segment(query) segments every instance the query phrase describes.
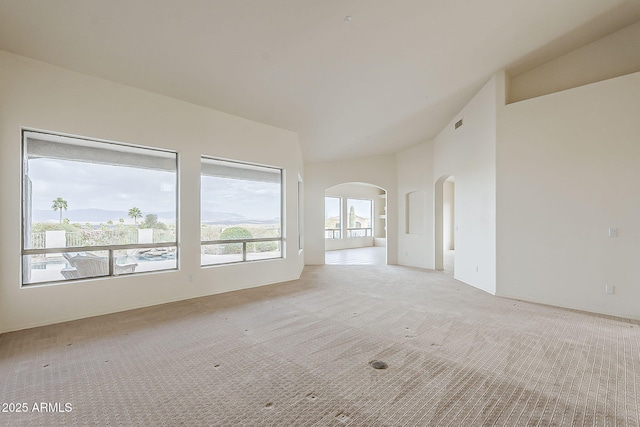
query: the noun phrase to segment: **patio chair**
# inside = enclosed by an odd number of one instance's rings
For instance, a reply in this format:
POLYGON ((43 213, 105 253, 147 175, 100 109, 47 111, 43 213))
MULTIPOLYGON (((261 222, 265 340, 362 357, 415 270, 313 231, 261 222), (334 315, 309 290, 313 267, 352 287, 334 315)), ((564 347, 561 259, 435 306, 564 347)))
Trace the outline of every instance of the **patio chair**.
MULTIPOLYGON (((68 256, 64 254, 72 268, 66 268, 61 271, 62 275, 68 279, 107 276, 109 273, 109 266, 108 259, 91 254, 78 253, 73 256, 68 256)), ((129 263, 127 264, 114 264, 114 275, 129 274, 135 272, 138 263, 129 263)))

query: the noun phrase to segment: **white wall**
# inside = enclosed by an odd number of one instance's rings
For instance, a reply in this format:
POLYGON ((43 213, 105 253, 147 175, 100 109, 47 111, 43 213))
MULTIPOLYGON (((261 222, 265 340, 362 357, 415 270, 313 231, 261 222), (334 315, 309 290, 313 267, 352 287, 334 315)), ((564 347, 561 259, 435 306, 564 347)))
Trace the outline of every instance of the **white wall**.
POLYGON ((369 199, 373 201, 371 223, 375 234, 378 223, 376 213, 380 210, 379 206, 385 202, 384 200, 379 197, 382 190, 374 186, 362 184, 347 183, 335 186, 330 188, 325 191, 325 196, 342 197, 342 232, 343 239, 325 239, 325 250, 333 250, 374 246, 374 239, 373 235, 369 237, 361 237, 347 238, 346 228, 348 224, 348 215, 347 198, 369 199))
POLYGON ((498 132, 498 238, 498 290, 500 295, 625 317, 640 318, 640 261, 639 257, 640 227, 640 73, 636 73, 508 105, 500 109, 498 132), (619 238, 608 238, 608 227, 619 228, 619 238), (605 284, 617 286, 615 295, 605 295, 605 284))
POLYGON ((339 184, 357 182, 371 184, 387 191, 387 264, 397 264, 397 236, 396 203, 396 167, 395 156, 391 155, 323 163, 309 164, 305 165, 305 264, 310 265, 324 264, 325 241, 324 236, 324 202, 325 190, 339 184))
MULTIPOLYGON (((420 190, 426 193, 428 231, 422 235, 401 234, 399 242, 399 264, 427 268, 435 268, 435 238, 439 228, 435 225, 436 218, 435 187, 437 182, 449 176, 455 176, 455 223, 458 231, 455 236, 455 278, 491 293, 496 292, 495 253, 496 208, 495 201, 496 163, 495 153, 496 133, 496 110, 501 93, 499 86, 504 80, 504 74, 499 74, 490 80, 453 120, 432 140, 398 154, 397 161, 399 197, 403 198, 410 191, 420 190), (463 126, 456 130, 453 123, 463 118, 463 126)), ((400 221, 399 230, 406 230, 405 222, 406 213, 401 204, 399 215, 400 221)))
POLYGON ((444 250, 453 250, 455 247, 455 203, 454 199, 455 195, 455 184, 452 180, 453 176, 443 183, 443 246, 444 250))
POLYGON ((434 167, 433 185, 442 177, 455 176, 455 194, 454 202, 456 210, 455 261, 454 278, 491 293, 496 293, 496 248, 495 244, 496 222, 496 111, 500 94, 498 89, 505 76, 501 74, 492 78, 466 106, 434 140, 434 167), (454 129, 454 123, 462 118, 464 123, 458 130, 454 129))
POLYGON ((403 151, 397 154, 398 188, 398 263, 402 265, 434 269, 434 225, 433 154, 433 143, 429 141, 403 151), (414 192, 416 196, 413 203, 419 203, 421 198, 424 206, 412 206, 413 213, 407 211, 407 199, 409 194, 414 192), (410 216, 414 222, 419 221, 417 217, 422 210, 424 216, 422 223, 418 222, 409 231, 408 222, 410 216))
POLYGON ((374 227, 373 234, 377 245, 382 244, 380 245, 386 246, 387 225, 386 214, 387 205, 386 192, 378 188, 379 193, 374 200, 374 214, 373 221, 374 227))
POLYGON ((560 91, 640 71, 640 54, 638 53, 640 44, 640 21, 614 33, 539 66, 516 76, 511 76, 508 94, 509 102, 514 102, 560 91))
MULTIPOLYGON (((397 154, 398 196, 401 200, 411 191, 424 191, 428 205, 425 215, 429 224, 435 224, 434 185, 440 178, 455 175, 455 221, 459 231, 456 236, 456 278, 498 295, 636 319, 640 319, 640 264, 638 260, 638 242, 640 238, 640 196, 637 189, 640 178, 640 72, 508 105, 504 104, 504 73, 493 78, 435 140, 423 143, 397 154), (463 133, 453 130, 453 122, 464 117, 463 133), (619 229, 619 238, 607 237, 610 226, 619 229), (605 285, 615 285, 615 295, 605 295, 605 285)), ((434 225, 422 234, 406 234, 406 204, 398 203, 398 264, 434 268, 434 225)))
POLYGON ((297 221, 297 180, 302 171, 302 162, 296 133, 291 132, 63 69, 0 51, 0 181, 2 186, 3 206, 0 216, 0 332, 8 331, 244 288, 294 279, 300 275, 302 253, 298 252, 297 221), (54 285, 20 288, 21 214, 20 190, 21 176, 21 127, 26 127, 175 150, 179 153, 180 181, 180 218, 181 254, 179 271, 135 275, 54 285), (199 208, 200 158, 202 154, 284 167, 286 173, 285 192, 286 204, 285 217, 286 259, 200 269, 200 227, 199 208), (187 274, 193 274, 194 280, 187 282, 187 274))

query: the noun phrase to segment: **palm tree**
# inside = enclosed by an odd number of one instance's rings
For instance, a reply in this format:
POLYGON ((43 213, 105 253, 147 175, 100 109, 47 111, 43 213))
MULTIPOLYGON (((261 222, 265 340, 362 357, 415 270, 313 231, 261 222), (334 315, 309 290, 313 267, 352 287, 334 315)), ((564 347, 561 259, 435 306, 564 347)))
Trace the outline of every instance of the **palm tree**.
POLYGON ((68 205, 67 201, 59 197, 54 200, 53 201, 52 210, 53 208, 54 212, 59 210, 60 212, 60 224, 62 224, 62 213, 63 209, 67 210, 68 205))
POLYGON ((136 207, 134 207, 130 209, 128 213, 128 216, 134 219, 134 222, 136 226, 137 224, 137 219, 142 218, 142 213, 140 209, 136 207))
POLYGON ((349 228, 355 228, 356 226, 356 217, 354 205, 350 207, 349 216, 349 228))

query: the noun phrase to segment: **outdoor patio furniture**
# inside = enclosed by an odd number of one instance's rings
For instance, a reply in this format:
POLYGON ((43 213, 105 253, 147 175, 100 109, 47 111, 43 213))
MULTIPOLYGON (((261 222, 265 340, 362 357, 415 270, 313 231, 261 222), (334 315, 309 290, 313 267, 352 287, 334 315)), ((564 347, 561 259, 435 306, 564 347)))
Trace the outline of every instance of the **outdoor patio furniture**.
MULTIPOLYGON (((61 274, 67 279, 105 276, 109 275, 109 263, 108 258, 86 253, 68 253, 63 255, 72 267, 61 270, 61 274)), ((129 274, 135 272, 138 263, 129 263, 127 264, 114 264, 114 275, 129 274)))

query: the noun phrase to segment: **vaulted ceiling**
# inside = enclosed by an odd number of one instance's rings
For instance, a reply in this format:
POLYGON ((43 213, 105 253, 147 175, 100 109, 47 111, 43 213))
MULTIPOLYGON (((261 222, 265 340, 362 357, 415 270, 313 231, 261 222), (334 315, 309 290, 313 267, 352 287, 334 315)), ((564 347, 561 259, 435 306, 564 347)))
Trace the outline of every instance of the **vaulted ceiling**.
POLYGON ((0 49, 121 83, 298 132, 306 163, 395 152, 435 136, 494 73, 505 68, 514 75, 639 20, 640 1, 609 0, 155 0, 0 0, 0 49))

